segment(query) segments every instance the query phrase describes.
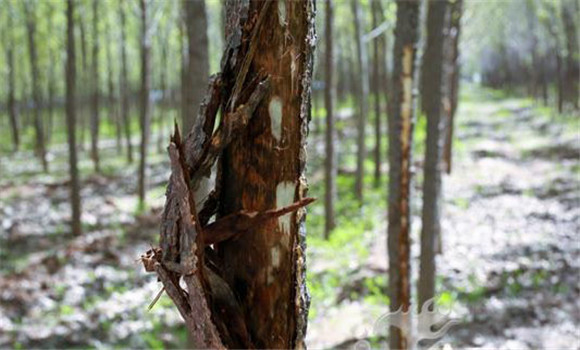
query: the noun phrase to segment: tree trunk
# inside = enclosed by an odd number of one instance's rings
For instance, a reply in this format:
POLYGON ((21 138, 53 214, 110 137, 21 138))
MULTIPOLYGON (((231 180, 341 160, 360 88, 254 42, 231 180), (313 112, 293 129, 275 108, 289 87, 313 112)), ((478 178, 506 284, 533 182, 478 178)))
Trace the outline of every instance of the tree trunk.
POLYGON ((100 122, 99 109, 99 59, 98 60, 99 52, 99 36, 98 32, 99 10, 99 0, 93 0, 93 20, 92 24, 93 28, 92 66, 92 99, 91 130, 91 156, 94 166, 95 172, 100 173, 99 154, 99 126, 100 122))
POLYGON ((138 184, 139 209, 145 207, 147 153, 149 141, 150 115, 150 57, 151 45, 149 25, 150 16, 149 11, 149 0, 140 0, 141 18, 140 46, 141 52, 141 72, 140 111, 140 123, 141 131, 140 154, 138 184))
MULTIPOLYGON (((380 85, 383 78, 384 61, 385 62, 384 56, 386 52, 384 45, 384 35, 381 35, 373 40, 373 65, 372 92, 374 96, 375 120, 375 142, 374 157, 375 169, 374 173, 375 185, 377 188, 380 184, 382 159, 381 155, 382 127, 381 98, 380 85)), ((384 18, 381 5, 379 0, 374 0, 371 2, 372 6, 372 25, 373 29, 378 27, 383 22, 384 18)))
POLYGON ((561 16, 566 39, 566 47, 567 49, 565 90, 566 92, 565 99, 571 102, 576 109, 580 108, 579 102, 580 98, 579 82, 580 78, 580 57, 578 37, 578 13, 580 10, 577 1, 566 0, 561 2, 561 16))
POLYGON ((119 9, 121 28, 121 73, 120 82, 121 112, 122 120, 124 125, 125 137, 127 149, 127 155, 128 163, 133 163, 133 153, 131 139, 130 111, 128 77, 127 58, 126 45, 127 47, 126 30, 126 24, 125 1, 121 0, 119 3, 119 9))
POLYGON ((33 111, 34 115, 34 125, 36 136, 36 143, 35 147, 37 155, 40 159, 42 166, 44 172, 48 172, 48 163, 46 155, 46 150, 45 137, 41 112, 41 95, 40 74, 38 65, 36 39, 36 18, 35 9, 29 2, 24 2, 24 6, 26 21, 28 43, 32 86, 32 94, 34 105, 33 111))
MULTIPOLYGON (((81 3, 79 26, 80 31, 81 57, 81 62, 82 68, 80 78, 83 82, 88 81, 87 74, 88 76, 87 42, 87 37, 85 27, 85 15, 86 10, 82 2, 81 3)), ((87 95, 87 90, 91 87, 86 84, 81 84, 80 89, 81 95, 79 109, 82 113, 79 113, 80 119, 80 149, 84 151, 85 141, 87 119, 85 99, 87 95)))
POLYGON ((122 130, 120 117, 118 111, 118 107, 116 103, 114 77, 112 53, 111 47, 114 41, 111 36, 110 29, 111 24, 107 22, 106 29, 106 37, 107 39, 106 48, 107 68, 108 104, 109 119, 115 126, 116 145, 117 153, 121 155, 122 149, 122 130))
POLYGON ((67 136, 69 156, 70 192, 72 214, 71 219, 71 228, 74 235, 81 235, 82 231, 81 220, 80 186, 77 165, 76 138, 76 113, 75 109, 76 77, 75 47, 74 38, 74 0, 68 0, 66 16, 67 18, 67 50, 66 73, 66 114, 67 136))
MULTIPOLYGON (((168 57, 168 53, 169 49, 168 46, 169 34, 170 30, 168 26, 165 30, 164 35, 159 35, 160 41, 159 46, 161 49, 161 66, 159 69, 159 77, 161 92, 161 101, 159 111, 159 134, 157 140, 157 147, 159 152, 161 153, 166 141, 164 135, 164 131, 166 123, 165 120, 165 110, 167 106, 167 79, 168 57)), ((169 20, 168 23, 172 23, 169 20)))
MULTIPOLYGON (((390 308, 395 313, 400 307, 404 311, 410 311, 410 287, 411 283, 410 264, 410 240, 409 236, 411 229, 410 203, 411 163, 413 136, 413 129, 416 110, 415 106, 416 98, 414 90, 416 86, 417 74, 416 47, 419 41, 419 0, 398 0, 397 5, 397 19, 395 31, 395 40, 393 56, 394 67, 393 72, 392 100, 390 104, 389 125, 389 191, 388 230, 389 274, 389 286, 390 308)), ((404 349, 412 345, 410 334, 403 334, 400 329, 391 326, 390 333, 390 348, 395 349, 404 349)), ((410 332, 410 320, 405 318, 404 322, 410 332)))
POLYGON ((452 152, 454 125, 455 114, 457 110, 459 93, 460 70, 459 59, 459 43, 461 28, 461 19, 463 11, 463 0, 455 0, 450 5, 450 24, 449 39, 450 43, 448 46, 450 51, 449 55, 450 57, 448 77, 449 77, 448 87, 449 91, 448 96, 450 100, 450 111, 447 115, 447 124, 445 134, 445 140, 443 152, 443 158, 445 166, 445 170, 447 174, 451 174, 452 164, 452 152))
POLYGON ((208 40, 207 35, 207 18, 205 4, 205 0, 199 0, 195 1, 187 0, 183 0, 184 19, 187 33, 187 54, 186 58, 185 85, 185 96, 182 96, 182 127, 186 135, 194 124, 194 120, 197 114, 197 109, 202 100, 209 74, 208 40))
POLYGON ((333 74, 335 66, 334 56, 333 35, 334 5, 332 0, 327 0, 325 10, 325 90, 324 92, 326 115, 325 145, 326 149, 325 172, 325 229, 324 234, 326 239, 328 239, 331 231, 335 226, 334 204, 336 196, 336 158, 334 141, 335 137, 334 103, 336 94, 336 87, 333 74))
POLYGON ((368 89, 369 84, 368 79, 368 59, 366 51, 366 43, 363 43, 362 37, 364 28, 362 11, 358 0, 351 0, 352 8, 355 19, 355 37, 357 60, 359 78, 358 81, 357 102, 359 113, 357 120, 357 164, 355 184, 355 194, 360 204, 363 204, 364 168, 364 161, 366 156, 365 135, 366 124, 368 89))
POLYGON ((449 82, 447 78, 445 56, 448 41, 447 35, 449 16, 449 7, 447 1, 430 1, 428 6, 426 50, 423 56, 423 67, 429 68, 422 72, 426 82, 423 98, 427 120, 427 137, 426 141, 424 174, 421 243, 420 270, 418 293, 418 312, 422 309, 424 303, 435 296, 435 278, 436 274, 435 259, 437 240, 441 233, 440 221, 441 175, 442 132, 444 123, 450 110, 450 104, 447 87, 449 82))
MULTIPOLYGON (((8 69, 8 90, 7 103, 10 125, 12 133, 14 152, 18 151, 20 143, 19 127, 18 122, 18 117, 15 94, 15 70, 16 68, 14 60, 14 43, 13 30, 9 29, 8 32, 9 39, 6 48, 6 61, 8 69)), ((9 14, 8 16, 8 27, 13 29, 12 10, 10 6, 8 9, 9 14)), ((9 7, 10 3, 8 3, 9 7)))
POLYGON ((155 271, 183 317, 199 348, 303 348, 309 299, 305 283, 305 212, 301 208, 313 200, 305 197, 306 184, 304 175, 306 140, 310 110, 310 91, 314 38, 313 1, 274 2, 233 0, 227 3, 227 30, 228 42, 222 59, 222 74, 213 79, 192 131, 182 143, 179 133, 174 134, 169 147, 172 172, 162 224, 161 251, 153 250, 142 259, 148 268, 155 271), (205 177, 219 156, 216 189, 198 214, 193 194, 201 178, 205 177), (188 291, 185 295, 179 284, 179 274, 184 274, 188 291), (212 136, 219 106, 223 111, 219 127, 212 136), (208 220, 216 210, 218 220, 208 225, 208 220))

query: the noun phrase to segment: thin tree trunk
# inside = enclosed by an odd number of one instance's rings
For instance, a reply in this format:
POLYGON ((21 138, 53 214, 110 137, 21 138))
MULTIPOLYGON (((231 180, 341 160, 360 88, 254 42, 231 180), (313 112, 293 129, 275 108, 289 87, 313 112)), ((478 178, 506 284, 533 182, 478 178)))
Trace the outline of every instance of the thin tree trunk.
POLYGON ((76 138, 76 125, 75 96, 76 70, 74 34, 74 0, 68 0, 66 16, 67 18, 67 50, 66 73, 66 114, 67 136, 69 155, 70 193, 72 215, 71 218, 71 225, 72 233, 77 236, 82 234, 81 217, 80 186, 77 165, 76 138))
MULTIPOLYGON (((9 35, 8 43, 6 47, 6 59, 8 70, 8 89, 7 104, 11 129, 12 133, 14 152, 18 151, 20 143, 19 127, 18 122, 18 117, 15 94, 15 70, 16 68, 14 60, 14 45, 12 11, 12 6, 8 8, 8 17, 8 37, 9 35)), ((7 6, 11 6, 9 2, 7 6)))
POLYGON ((41 95, 40 74, 38 65, 36 39, 36 18, 35 9, 29 2, 24 2, 24 6, 26 21, 29 55, 31 72, 32 88, 32 93, 34 105, 33 111, 34 115, 34 126, 36 134, 36 144, 35 146, 37 155, 40 159, 42 166, 44 172, 48 172, 48 163, 46 155, 46 144, 41 112, 41 104, 42 100, 41 95))
MULTIPOLYGON (((80 3, 82 7, 79 14, 81 18, 79 22, 80 35, 82 72, 80 75, 81 81, 88 81, 87 76, 88 76, 87 41, 87 37, 85 27, 85 15, 86 10, 82 4, 80 3)), ((88 94, 87 91, 90 87, 83 83, 80 87, 81 96, 79 100, 80 102, 79 108, 80 112, 79 114, 80 118, 80 149, 84 151, 85 145, 85 140, 87 125, 87 110, 85 100, 88 94)))
POLYGON ((325 170, 325 229, 324 234, 326 239, 328 239, 331 231, 335 226, 334 204, 336 196, 336 158, 334 141, 335 137, 334 103, 336 94, 336 87, 333 74, 335 69, 333 38, 333 22, 334 18, 333 11, 333 0, 327 0, 325 10, 325 87, 324 95, 325 99, 326 119, 325 142, 326 151, 325 170))
POLYGON ((207 35, 207 18, 205 4, 205 0, 199 0, 195 1, 187 0, 183 0, 184 18, 187 34, 187 58, 185 80, 185 96, 182 96, 183 105, 182 124, 184 133, 188 133, 193 125, 197 112, 198 107, 202 100, 209 74, 208 40, 207 35))
MULTIPOLYGON (((375 165, 374 174, 375 186, 378 187, 380 183, 382 159, 381 155, 382 131, 381 121, 382 117, 381 110, 381 99, 380 86, 382 70, 381 69, 381 62, 384 62, 384 57, 385 51, 381 44, 381 42, 383 35, 373 40, 373 65, 372 92, 374 96, 375 132, 375 138, 374 161, 375 165), (383 49, 381 53, 381 48, 383 49)), ((383 21, 382 9, 380 9, 380 0, 372 0, 372 27, 375 28, 383 21)))
POLYGON ((144 208, 145 204, 146 184, 146 179, 147 173, 146 169, 147 163, 147 153, 149 141, 150 115, 150 99, 149 95, 150 91, 150 57, 151 45, 149 25, 150 15, 148 5, 148 0, 140 0, 141 16, 140 49, 141 47, 141 83, 140 102, 141 106, 140 111, 141 140, 140 145, 140 156, 138 182, 138 188, 139 208, 144 208))
POLYGON ((454 125, 455 115, 457 110, 459 93, 460 70, 459 59, 459 41, 461 29, 461 19, 463 11, 463 0, 456 0, 450 4, 450 28, 449 37, 450 43, 449 47, 450 53, 450 58, 449 81, 448 85, 450 102, 450 111, 448 115, 447 125, 445 133, 445 140, 443 152, 443 158, 445 165, 445 170, 447 174, 451 174, 452 164, 452 152, 454 125))
POLYGON ((360 204, 362 204, 363 200, 364 174, 364 161, 366 157, 365 135, 366 123, 366 118, 368 106, 367 100, 368 96, 368 59, 366 51, 366 45, 362 39, 364 25, 361 7, 358 0, 351 0, 352 8, 355 18, 355 36, 357 60, 359 78, 357 86, 358 88, 357 95, 358 99, 357 104, 359 108, 359 113, 357 121, 357 163, 355 183, 355 194, 360 204))
MULTIPOLYGON (((390 104, 391 112, 389 116, 389 194, 388 227, 389 281, 390 310, 395 313, 400 307, 404 311, 410 311, 410 288, 411 284, 410 261, 410 239, 411 225, 410 206, 411 162, 413 138, 413 129, 416 111, 415 104, 416 97, 414 91, 417 81, 416 47, 419 41, 419 10, 420 0, 398 0, 397 5, 397 19, 395 31, 395 40, 393 56, 394 67, 393 72, 392 100, 390 104)), ((399 328, 390 327, 390 349, 405 349, 412 345, 409 336, 404 336, 399 328)), ((411 332, 410 321, 407 317, 403 322, 411 332)))
POLYGON ((580 100, 580 59, 578 31, 578 13, 580 10, 580 6, 577 1, 569 0, 561 2, 561 16, 566 39, 567 57, 566 62, 565 87, 564 91, 568 93, 564 96, 566 100, 570 101, 575 108, 580 108, 579 102, 580 100))
POLYGON ((445 56, 448 41, 447 35, 449 16, 449 7, 447 1, 430 1, 427 20, 427 35, 426 48, 423 58, 423 67, 429 67, 423 74, 426 84, 423 98, 427 120, 427 132, 423 189, 423 198, 420 269, 418 292, 418 312, 422 309, 423 305, 435 296, 435 279, 436 275, 435 258, 437 239, 441 234, 440 219, 441 184, 441 173, 442 135, 443 125, 450 110, 450 104, 447 87, 449 82, 447 78, 445 56))
POLYGON ((106 34, 107 42, 105 46, 106 48, 107 70, 107 77, 108 95, 107 93, 109 120, 115 125, 116 147, 118 154, 121 154, 122 150, 122 131, 121 122, 116 102, 114 77, 112 53, 111 47, 114 42, 110 30, 110 23, 107 23, 106 28, 106 34))
POLYGON ((167 28, 163 36, 158 36, 164 40, 158 44, 161 49, 161 66, 159 70, 159 77, 161 92, 162 93, 160 106, 159 107, 159 133, 157 141, 157 147, 159 152, 161 153, 163 149, 163 146, 166 141, 164 136, 165 122, 165 111, 167 107, 167 79, 168 57, 168 50, 169 28, 167 28))
POLYGON ((124 127, 125 136, 127 151, 127 157, 128 163, 133 163, 133 152, 131 140, 130 110, 129 97, 128 75, 127 58, 126 45, 127 47, 126 30, 126 24, 125 1, 121 0, 119 3, 119 10, 121 26, 121 75, 120 80, 121 114, 124 127))
POLYGON ((99 52, 99 36, 98 32, 99 10, 99 0, 93 0, 93 20, 92 24, 93 36, 92 59, 92 99, 91 130, 91 157, 93 161, 95 172, 100 173, 99 147, 99 127, 100 123, 99 106, 99 58, 98 60, 99 52))

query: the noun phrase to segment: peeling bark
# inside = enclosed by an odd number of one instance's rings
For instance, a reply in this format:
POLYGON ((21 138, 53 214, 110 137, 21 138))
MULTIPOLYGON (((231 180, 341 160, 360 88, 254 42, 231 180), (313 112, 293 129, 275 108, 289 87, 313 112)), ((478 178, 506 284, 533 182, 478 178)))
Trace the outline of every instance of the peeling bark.
POLYGON ((183 141, 177 129, 168 146, 172 169, 161 227, 160 248, 152 249, 142 257, 146 270, 156 272, 166 291, 182 315, 198 348, 299 348, 304 346, 308 300, 305 283, 304 240, 304 207, 314 199, 305 198, 306 186, 304 177, 305 145, 309 115, 311 69, 314 38, 312 1, 280 2, 278 7, 262 1, 240 2, 231 4, 238 11, 229 11, 229 38, 222 63, 222 74, 213 77, 192 129, 183 141), (217 185, 199 212, 193 195, 200 184, 218 161, 217 185), (221 107, 222 117, 215 133, 216 114, 221 107), (188 290, 182 289, 179 282, 182 275, 188 290), (212 224, 208 221, 215 213, 217 218, 212 224))
MULTIPOLYGON (((416 47, 419 41, 419 0, 399 0, 397 4, 397 21, 395 31, 395 43, 393 57, 394 61, 391 111, 389 118, 389 198, 388 221, 389 283, 390 310, 396 312, 401 306, 403 311, 408 311, 410 307, 410 240, 409 236, 411 228, 410 208, 412 136, 416 110, 416 96, 417 74, 416 47)), ((390 348, 395 349, 404 349, 410 346, 411 337, 401 333, 400 329, 391 326, 390 333, 390 348)), ((410 320, 406 320, 410 330, 410 320)))

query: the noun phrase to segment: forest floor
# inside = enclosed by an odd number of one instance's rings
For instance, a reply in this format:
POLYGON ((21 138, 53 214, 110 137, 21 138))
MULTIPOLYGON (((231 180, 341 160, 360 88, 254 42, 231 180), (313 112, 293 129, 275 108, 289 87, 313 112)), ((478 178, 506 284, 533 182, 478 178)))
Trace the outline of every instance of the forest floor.
MULTIPOLYGON (((444 177, 442 256, 437 257, 439 305, 460 321, 437 345, 449 348, 479 347, 496 348, 580 348, 580 293, 578 279, 580 268, 580 163, 580 120, 579 116, 554 117, 548 109, 536 107, 530 100, 508 98, 485 90, 467 88, 458 113, 453 174, 444 177)), ((168 170, 166 154, 152 151, 147 210, 136 211, 136 164, 127 167, 122 156, 116 153, 113 140, 102 142, 103 175, 94 175, 89 159, 81 162, 84 235, 78 238, 70 235, 66 154, 66 145, 51 146, 51 174, 43 175, 29 150, 0 157, 0 348, 62 348, 79 347, 184 348, 187 337, 179 316, 165 295, 150 312, 146 309, 161 287, 152 274, 146 274, 137 258, 157 241, 159 216, 163 203, 168 170)), ((386 245, 386 179, 382 179, 379 190, 372 190, 373 178, 368 177, 366 201, 361 210, 352 200, 352 143, 341 145, 337 228, 328 242, 322 239, 323 204, 321 199, 309 210, 308 282, 312 297, 307 343, 310 348, 348 347, 365 338, 378 347, 385 338, 373 332, 373 325, 388 309, 385 295, 387 266, 386 245)), ((417 262, 420 224, 421 155, 424 121, 418 120, 416 175, 413 208, 413 259, 417 262)), ((323 199, 322 175, 323 151, 321 135, 311 135, 309 164, 310 194, 323 199)), ((337 124, 341 140, 353 140, 353 128, 349 126, 349 111, 345 109, 337 124)))

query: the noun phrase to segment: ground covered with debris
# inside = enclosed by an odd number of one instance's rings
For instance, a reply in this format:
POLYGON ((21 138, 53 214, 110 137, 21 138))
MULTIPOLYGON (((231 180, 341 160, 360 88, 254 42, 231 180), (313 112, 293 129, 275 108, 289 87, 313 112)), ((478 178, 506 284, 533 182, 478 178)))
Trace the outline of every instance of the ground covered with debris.
MULTIPOLYGON (((519 349, 534 348, 580 348, 580 293, 578 280, 580 273, 580 119, 578 115, 556 115, 530 101, 511 98, 493 92, 466 87, 458 113, 453 174, 444 177, 442 254, 437 257, 439 308, 460 321, 436 346, 448 348, 478 347, 519 349)), ((152 150, 147 210, 136 210, 136 164, 128 166, 112 145, 103 145, 103 174, 94 176, 86 151, 81 164, 84 235, 75 238, 70 234, 66 153, 65 145, 51 147, 51 174, 42 174, 30 151, 0 157, 0 347, 20 348, 121 347, 140 348, 186 348, 188 339, 179 314, 164 295, 150 312, 147 308, 161 288, 154 275, 145 273, 137 258, 158 241, 158 227, 169 171, 166 153, 152 150)), ((386 237, 386 178, 374 191, 370 157, 365 204, 361 209, 353 202, 354 125, 348 105, 338 115, 337 127, 340 135, 338 191, 338 226, 328 241, 322 239, 323 203, 321 199, 308 209, 308 280, 312 301, 307 342, 310 348, 352 347, 364 340, 372 346, 383 346, 385 339, 372 328, 378 319, 388 311, 386 237)), ((417 263, 420 222, 424 120, 420 118, 417 124, 413 216, 414 259, 417 263)), ((309 167, 310 195, 323 199, 323 137, 314 130, 309 141, 309 167)))

